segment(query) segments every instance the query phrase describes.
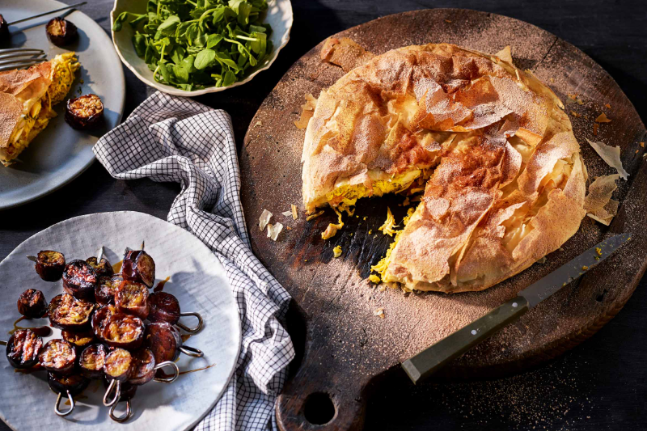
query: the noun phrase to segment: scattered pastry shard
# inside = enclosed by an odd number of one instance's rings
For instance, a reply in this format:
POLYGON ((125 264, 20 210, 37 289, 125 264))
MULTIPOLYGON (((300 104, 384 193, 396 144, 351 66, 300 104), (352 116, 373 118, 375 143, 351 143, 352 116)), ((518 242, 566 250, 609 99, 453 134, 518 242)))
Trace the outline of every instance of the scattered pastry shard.
MULTIPOLYGON (((395 49, 366 61, 363 54, 357 66, 319 95, 313 116, 307 126, 303 151, 303 198, 307 215, 324 206, 352 206, 361 198, 405 191, 417 181, 426 182, 424 195, 415 211, 399 232, 385 259, 377 265, 383 282, 400 282, 405 289, 453 292, 483 290, 523 270, 559 247, 577 231, 585 214, 586 172, 570 122, 559 99, 530 72, 521 71, 505 59, 447 44, 432 44, 395 49)), ((321 57, 331 62, 341 42, 330 40, 324 47, 321 57)))
POLYGON ((617 213, 619 202, 615 200, 611 199, 613 193, 617 188, 616 182, 620 176, 619 174, 598 177, 589 185, 589 192, 585 199, 584 207, 587 212, 587 216, 603 224, 608 226, 617 213))
POLYGON ((597 142, 586 139, 591 146, 596 152, 607 164, 615 169, 624 180, 628 179, 629 174, 624 170, 620 156, 621 151, 619 146, 612 147, 601 142, 597 142))

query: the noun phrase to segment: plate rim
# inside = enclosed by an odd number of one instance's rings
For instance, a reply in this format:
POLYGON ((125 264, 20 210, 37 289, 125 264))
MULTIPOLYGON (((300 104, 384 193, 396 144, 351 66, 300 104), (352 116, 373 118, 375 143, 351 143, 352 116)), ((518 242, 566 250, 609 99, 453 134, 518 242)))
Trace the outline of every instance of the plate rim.
MULTIPOLYGON (((43 188, 42 191, 26 196, 28 197, 10 201, 7 205, 0 199, 0 211, 11 209, 25 204, 33 202, 58 190, 64 186, 72 182, 88 169, 97 159, 93 152, 92 155, 85 164, 72 174, 53 187, 43 188)), ((121 66, 119 77, 123 83, 122 88, 117 119, 115 126, 116 127, 120 124, 124 114, 126 91, 126 83, 123 68, 121 66)), ((78 13, 82 15, 94 24, 100 31, 103 37, 107 38, 112 46, 112 41, 103 28, 92 18, 83 12, 78 8, 74 8, 70 14, 78 13)), ((42 2, 50 3, 53 8, 65 7, 70 5, 57 0, 38 0, 39 3, 42 2)))
MULTIPOLYGON (((154 88, 159 91, 175 96, 186 97, 193 97, 207 94, 220 92, 243 85, 251 81, 257 75, 261 72, 269 69, 277 59, 281 50, 286 46, 290 39, 291 32, 294 22, 294 11, 292 7, 291 0, 283 0, 289 5, 290 17, 287 27, 287 31, 281 40, 281 45, 275 48, 275 54, 266 65, 256 70, 244 79, 226 87, 210 87, 198 90, 186 91, 168 85, 155 82, 148 79, 140 74, 123 56, 115 38, 115 32, 112 27, 112 23, 114 22, 118 4, 121 0, 114 0, 113 8, 110 13, 110 29, 111 37, 114 48, 122 62, 140 81, 146 85, 154 88)), ((277 3, 282 0, 275 0, 277 3)))
MULTIPOLYGON (((124 210, 122 211, 112 211, 86 214, 66 219, 53 224, 31 235, 16 246, 5 258, 0 261, 0 265, 15 254, 18 254, 17 249, 37 235, 63 224, 75 221, 75 220, 99 215, 112 214, 120 214, 131 213, 160 221, 166 224, 172 229, 180 230, 189 235, 198 242, 212 254, 222 269, 224 277, 229 288, 230 282, 226 274, 226 270, 220 260, 210 248, 203 242, 189 231, 165 220, 144 212, 124 210)), ((205 412, 198 417, 184 429, 191 430, 210 413, 226 392, 238 367, 238 363, 242 347, 242 323, 240 317, 237 301, 230 287, 229 290, 230 296, 236 309, 236 315, 239 317, 235 319, 235 323, 237 339, 237 350, 233 364, 226 381, 222 389, 211 405, 207 408, 205 412)), ((1 410, 0 412, 0 420, 13 431, 20 431, 9 423, 1 410)))

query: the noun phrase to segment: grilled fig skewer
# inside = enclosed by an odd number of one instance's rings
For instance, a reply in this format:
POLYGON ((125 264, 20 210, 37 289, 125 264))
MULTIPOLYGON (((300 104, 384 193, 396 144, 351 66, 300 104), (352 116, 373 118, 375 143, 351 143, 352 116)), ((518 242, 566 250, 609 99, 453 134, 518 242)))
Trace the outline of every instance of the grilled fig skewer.
POLYGON ((148 287, 142 283, 132 281, 124 280, 119 286, 115 294, 115 304, 118 311, 121 312, 134 315, 143 319, 147 317, 149 313, 149 305, 148 301, 149 295, 148 287))
POLYGON ((65 330, 78 332, 82 332, 89 329, 92 313, 95 307, 93 303, 81 299, 77 299, 69 294, 61 294, 53 298, 48 307, 48 314, 51 325, 59 328, 65 330))
POLYGON ((149 296, 149 305, 150 311, 147 319, 152 322, 166 322, 179 327, 190 334, 197 334, 203 327, 203 320, 200 314, 196 312, 190 312, 182 313, 179 302, 175 296, 169 293, 163 292, 155 292, 149 296), (193 316, 198 319, 198 323, 196 327, 190 328, 179 322, 180 317, 184 316, 193 316))
POLYGON ((79 374, 63 375, 51 372, 48 372, 48 382, 50 389, 58 395, 54 410, 57 415, 62 417, 71 414, 75 407, 75 402, 73 397, 79 394, 88 386, 89 380, 79 374), (61 411, 59 408, 60 402, 63 397, 67 398, 71 404, 67 411, 61 411))
POLYGON ((37 254, 35 268, 42 280, 52 282, 61 279, 65 266, 65 258, 63 254, 59 252, 50 250, 43 250, 37 254))
POLYGON ((40 351, 38 355, 38 360, 41 366, 47 370, 63 375, 72 373, 76 360, 76 353, 74 347, 67 341, 60 339, 55 339, 47 342, 40 351))
POLYGON ((29 329, 22 329, 15 332, 11 337, 7 343, 6 350, 6 355, 9 362, 14 368, 23 369, 34 367, 38 362, 38 353, 43 345, 42 339, 29 329))
POLYGON ((108 407, 112 406, 118 402, 121 396, 121 384, 127 382, 132 374, 135 367, 135 361, 130 352, 124 349, 117 348, 106 357, 104 365, 104 372, 106 379, 111 380, 103 399, 103 404, 108 407), (114 392, 114 396, 110 399, 111 392, 114 392))
POLYGON ((100 324, 99 339, 111 347, 131 350, 135 350, 139 348, 143 342, 145 333, 145 326, 143 322, 140 318, 134 316, 121 313, 113 313, 100 324))
POLYGON ((73 23, 60 17, 50 19, 46 26, 46 34, 51 43, 60 47, 73 43, 78 37, 78 29, 73 23))
POLYGON ((107 355, 108 356, 109 352, 108 348, 101 344, 93 344, 84 349, 79 358, 79 365, 81 372, 86 378, 93 379, 98 379, 103 377, 104 373, 103 371, 107 355))
POLYGON ((78 354, 80 353, 94 341, 94 335, 91 330, 79 333, 65 330, 63 330, 61 334, 63 339, 68 342, 74 346, 78 354))
POLYGON ((63 278, 63 286, 65 291, 77 298, 82 299, 94 300, 94 291, 95 287, 98 283, 98 278, 92 266, 83 260, 75 260, 66 265, 62 278, 63 278))
MULTIPOLYGON (((125 422, 132 417, 133 414, 131 406, 131 400, 135 395, 137 391, 138 386, 128 383, 120 384, 120 392, 118 400, 110 406, 109 415, 112 420, 121 423, 125 422), (115 416, 115 410, 119 402, 126 402, 126 412, 121 416, 115 416)), ((104 378, 104 385, 110 390, 110 385, 116 385, 112 382, 104 378)))
POLYGON ((144 250, 127 250, 122 263, 122 275, 125 281, 126 280, 138 282, 145 284, 148 288, 152 288, 155 280, 155 263, 151 256, 147 254, 144 250))
POLYGON ((44 296, 41 291, 33 289, 28 289, 21 294, 17 302, 17 306, 19 313, 27 318, 42 318, 47 310, 47 304, 44 296))
POLYGON ((176 380, 179 376, 180 371, 176 363, 168 361, 160 363, 156 363, 153 353, 149 348, 142 348, 134 354, 135 364, 132 375, 128 381, 129 384, 134 385, 143 385, 154 379, 159 382, 170 383, 176 380), (170 367, 173 368, 173 373, 171 376, 155 377, 156 371, 166 367, 170 367))
POLYGON ((153 353, 157 363, 161 363, 169 361, 174 362, 181 353, 194 357, 203 357, 203 352, 192 347, 182 345, 182 339, 178 330, 173 326, 166 322, 158 322, 147 325, 146 338, 146 345, 150 348, 153 353))
POLYGON ((95 288, 95 300, 99 305, 103 305, 114 304, 114 297, 117 290, 123 279, 120 275, 113 275, 112 277, 108 277, 104 276, 99 278, 98 284, 95 288))
POLYGON ((93 256, 85 260, 93 269, 98 277, 110 277, 115 273, 109 261, 105 257, 101 257, 100 261, 98 261, 96 256, 93 256))
POLYGON ((66 122, 72 127, 79 130, 83 130, 90 129, 98 125, 103 117, 104 108, 103 104, 98 96, 94 94, 87 94, 68 100, 66 107, 65 118, 66 122))

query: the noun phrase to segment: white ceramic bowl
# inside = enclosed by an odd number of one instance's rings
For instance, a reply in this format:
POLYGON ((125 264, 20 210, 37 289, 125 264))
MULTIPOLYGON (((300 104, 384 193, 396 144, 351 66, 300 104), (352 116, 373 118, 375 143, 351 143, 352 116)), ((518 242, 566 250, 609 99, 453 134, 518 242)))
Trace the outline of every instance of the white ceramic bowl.
MULTIPOLYGON (((226 87, 212 87, 191 91, 187 91, 157 82, 153 79, 153 73, 143 59, 137 56, 132 43, 133 29, 128 25, 123 25, 121 31, 117 32, 112 31, 112 39, 116 50, 123 63, 144 83, 160 91, 177 96, 191 97, 221 91, 242 85, 250 81, 260 72, 269 68, 276 59, 280 50, 287 44, 293 21, 293 13, 290 0, 268 0, 268 10, 264 22, 269 23, 273 29, 270 39, 273 44, 273 50, 270 56, 263 65, 254 68, 252 73, 243 80, 226 87)), ((145 12, 146 6, 146 0, 115 0, 114 7, 110 14, 111 24, 118 15, 124 11, 139 13, 145 12)))

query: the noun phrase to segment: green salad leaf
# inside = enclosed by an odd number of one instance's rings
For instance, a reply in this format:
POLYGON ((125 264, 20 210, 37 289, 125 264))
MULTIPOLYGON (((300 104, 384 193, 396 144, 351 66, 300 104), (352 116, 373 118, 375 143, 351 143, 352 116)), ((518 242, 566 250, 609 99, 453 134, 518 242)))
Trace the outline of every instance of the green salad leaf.
POLYGON ((117 32, 122 30, 124 23, 128 23, 134 30, 132 42, 137 55, 144 60, 153 73, 155 81, 188 91, 215 86, 229 86, 245 78, 257 66, 262 65, 268 60, 273 47, 269 37, 272 30, 270 25, 262 22, 264 13, 267 9, 267 0, 147 0, 146 13, 139 14, 126 11, 119 14, 113 23, 113 30, 117 32))

